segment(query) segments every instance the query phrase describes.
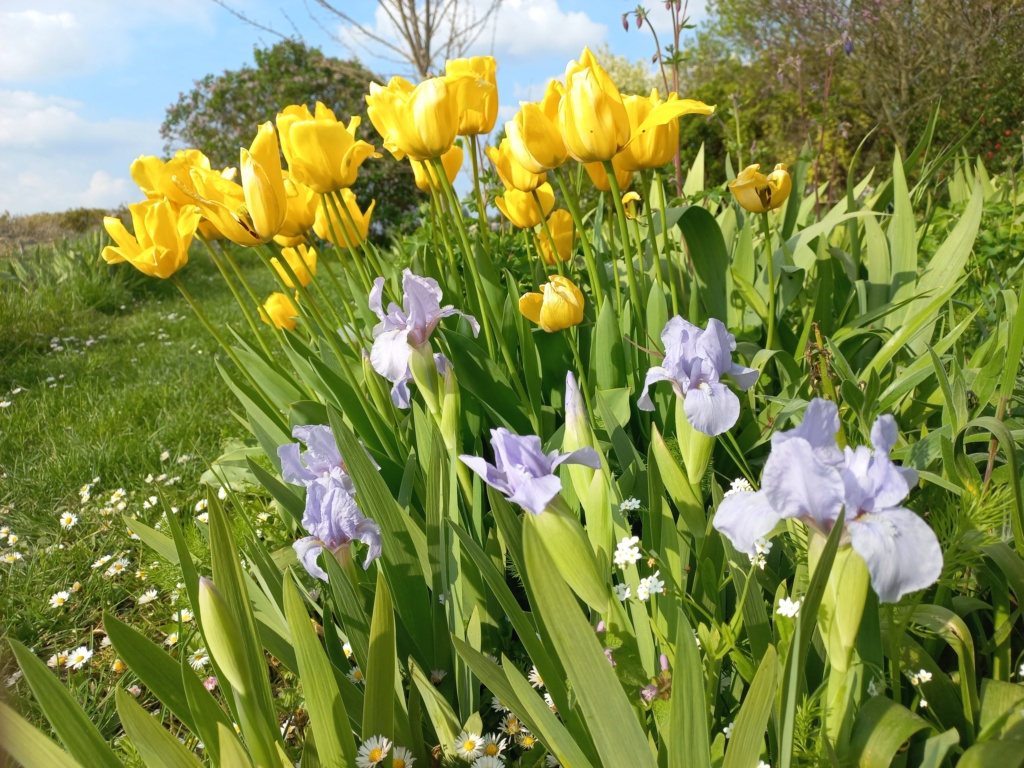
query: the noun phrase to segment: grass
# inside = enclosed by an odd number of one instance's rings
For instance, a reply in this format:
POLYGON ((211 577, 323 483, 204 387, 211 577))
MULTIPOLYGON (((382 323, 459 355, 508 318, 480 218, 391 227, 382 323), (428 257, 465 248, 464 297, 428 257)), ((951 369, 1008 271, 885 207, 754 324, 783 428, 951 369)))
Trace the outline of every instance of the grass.
MULTIPOLYGON (((96 653, 80 671, 60 670, 91 718, 111 737, 119 727, 112 705, 113 651, 103 646, 102 610, 111 610, 161 643, 177 626, 171 615, 185 604, 176 600, 178 569, 158 562, 142 543, 131 539, 120 516, 127 513, 158 527, 162 509, 147 499, 160 494, 189 521, 209 489, 200 485, 200 476, 228 442, 246 434, 231 413, 236 401, 216 370, 215 359, 224 356, 172 284, 142 277, 127 265, 107 266, 99 257, 102 236, 96 234, 0 262, 0 404, 0 492, 0 555, 22 556, 13 563, 0 562, 0 601, 4 606, 3 635, 28 645, 45 661, 52 653, 85 645, 96 653), (130 562, 122 574, 109 576, 106 570, 121 556, 130 562), (51 594, 68 591, 69 601, 58 610, 50 606, 51 594), (141 605, 137 600, 147 589, 157 589, 158 599, 141 605), (67 512, 78 518, 69 530, 59 520, 67 512), (91 565, 103 555, 112 558, 97 569, 91 565), (85 503, 79 490, 93 482, 85 503)), ((248 333, 227 285, 199 247, 180 277, 214 323, 248 333)), ((24 683, 8 680, 15 666, 5 644, 0 650, 7 690, 38 724, 43 722, 24 683)), ((261 266, 252 261, 244 269, 260 291, 272 283, 261 266)), ((199 525, 188 525, 188 534, 198 549, 204 546, 199 525)), ((257 499, 246 500, 254 518, 267 510, 257 499)))

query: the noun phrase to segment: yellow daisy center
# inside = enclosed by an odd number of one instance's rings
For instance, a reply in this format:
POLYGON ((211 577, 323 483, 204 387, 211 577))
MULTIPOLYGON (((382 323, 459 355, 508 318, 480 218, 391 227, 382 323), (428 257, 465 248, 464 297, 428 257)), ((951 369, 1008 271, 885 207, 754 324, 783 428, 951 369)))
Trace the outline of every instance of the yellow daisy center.
POLYGON ((476 749, 476 743, 473 739, 464 741, 462 746, 465 751, 470 752, 476 749))
POLYGON ((373 762, 379 762, 383 757, 383 751, 379 748, 375 748, 370 751, 368 757, 373 762))
POLYGON ((401 758, 396 758, 393 762, 393 768, 406 768, 406 761, 401 758))
POLYGON ((488 744, 484 750, 484 754, 488 756, 498 756, 498 749, 496 744, 488 744))

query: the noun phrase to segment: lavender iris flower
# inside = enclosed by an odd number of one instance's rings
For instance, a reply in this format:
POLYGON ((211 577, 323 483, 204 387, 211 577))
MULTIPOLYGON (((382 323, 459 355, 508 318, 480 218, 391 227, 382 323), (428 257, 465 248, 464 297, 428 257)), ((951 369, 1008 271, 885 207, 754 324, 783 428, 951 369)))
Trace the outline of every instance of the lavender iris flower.
POLYGON ((638 406, 642 410, 653 410, 654 406, 648 393, 649 387, 659 381, 670 381, 678 396, 683 398, 683 407, 689 423, 697 430, 709 436, 722 434, 732 427, 738 418, 740 409, 739 399, 719 378, 728 374, 744 392, 756 382, 760 372, 731 362, 731 353, 736 347, 735 339, 718 319, 712 318, 704 331, 677 315, 667 323, 661 335, 665 351, 663 365, 649 368, 638 406))
POLYGON ((794 430, 772 436, 772 450, 764 469, 761 491, 730 493, 719 506, 712 524, 740 550, 755 555, 755 542, 766 537, 783 518, 799 519, 823 535, 829 535, 843 507, 847 510, 843 538, 865 562, 873 588, 882 602, 897 602, 903 595, 925 588, 938 580, 943 564, 941 548, 933 531, 917 514, 899 505, 918 478, 914 470, 896 466, 888 456, 899 435, 892 415, 878 417, 870 433, 873 450, 865 446, 840 451, 834 437, 840 426, 836 404, 816 398, 809 404, 802 424, 794 430))
POLYGON ((491 464, 481 457, 460 454, 460 459, 489 485, 504 494, 508 500, 514 502, 535 515, 541 514, 562 489, 561 479, 554 472, 560 464, 579 464, 600 470, 600 457, 593 448, 586 447, 564 454, 553 451, 547 455, 543 452, 540 438, 536 436, 521 436, 510 433, 506 428, 491 429, 491 443, 495 456, 495 464, 491 464))
MULTIPOLYGON (((453 315, 462 315, 469 322, 475 335, 479 333, 479 325, 476 319, 450 306, 441 307, 442 292, 436 280, 417 276, 407 269, 403 273, 404 309, 393 302, 384 310, 382 302, 384 277, 376 278, 369 296, 369 307, 382 320, 373 329, 374 340, 370 355, 370 362, 376 372, 393 383, 391 397, 396 407, 407 408, 411 405, 408 384, 413 379, 409 364, 412 348, 425 344, 441 319, 453 315)), ((439 373, 443 375, 447 360, 441 355, 434 355, 439 373)))
POLYGON ((355 540, 363 541, 369 548, 364 568, 381 553, 382 542, 380 529, 374 521, 365 517, 354 500, 355 490, 329 426, 325 425, 294 426, 292 435, 306 444, 307 450, 301 453, 298 443, 289 443, 278 447, 284 481, 306 487, 307 493, 302 525, 311 535, 297 541, 292 545, 303 565, 312 576, 327 581, 327 573, 317 565, 317 558, 324 547, 333 553, 355 540))

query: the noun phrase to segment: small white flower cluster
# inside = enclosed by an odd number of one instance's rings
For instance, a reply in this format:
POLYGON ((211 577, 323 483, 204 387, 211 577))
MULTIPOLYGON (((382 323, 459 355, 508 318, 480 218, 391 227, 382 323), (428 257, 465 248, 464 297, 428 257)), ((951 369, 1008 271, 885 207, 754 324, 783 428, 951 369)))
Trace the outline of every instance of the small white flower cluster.
POLYGON ((634 497, 631 497, 621 502, 619 506, 619 511, 635 511, 639 509, 641 505, 640 500, 634 497))
POLYGON ((639 537, 635 536, 630 536, 622 538, 617 545, 613 558, 614 564, 620 568, 625 569, 627 565, 634 564, 641 559, 641 554, 639 548, 639 537))
POLYGON ((928 708, 928 703, 924 696, 923 691, 920 690, 920 686, 924 683, 928 683, 932 681, 933 677, 932 673, 924 669, 922 669, 914 673, 909 673, 909 678, 912 685, 918 687, 920 697, 919 706, 922 708, 928 708))
POLYGON ((652 594, 660 594, 665 592, 665 583, 659 577, 661 571, 656 571, 655 573, 647 577, 641 579, 636 590, 636 598, 642 602, 647 601, 652 594))
POLYGON ((749 481, 744 478, 738 478, 733 480, 730 486, 730 489, 724 493, 723 498, 742 492, 752 492, 753 488, 749 481))
POLYGON ((389 752, 393 752, 389 768, 410 768, 414 764, 416 759, 407 748, 393 745, 391 741, 382 735, 377 735, 369 738, 362 742, 356 757, 356 765, 360 768, 372 768, 383 763, 389 752))
MULTIPOLYGON (((454 745, 457 755, 476 768, 500 768, 505 765, 503 754, 508 747, 508 739, 502 737, 498 734, 486 734, 482 735, 464 730, 458 737, 454 745)), ((516 732, 516 742, 525 749, 531 749, 536 743, 534 737, 513 715, 508 715, 503 722, 503 732, 507 722, 516 732)))
POLYGON ((755 554, 749 556, 750 563, 764 570, 766 565, 766 559, 772 548, 774 543, 762 537, 754 541, 755 550, 755 554))

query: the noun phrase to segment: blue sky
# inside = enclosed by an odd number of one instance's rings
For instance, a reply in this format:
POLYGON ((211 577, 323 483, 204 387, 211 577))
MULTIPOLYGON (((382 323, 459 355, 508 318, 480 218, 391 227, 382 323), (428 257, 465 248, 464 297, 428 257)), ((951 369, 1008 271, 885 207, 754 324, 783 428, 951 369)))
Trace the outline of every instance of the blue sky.
MULTIPOLYGON (((210 0, 4 0, 0 5, 0 210, 19 214, 81 206, 110 207, 141 198, 127 172, 132 160, 142 154, 162 154, 159 129, 166 108, 199 77, 251 62, 253 45, 273 44, 275 38, 237 19, 210 0)), ((584 44, 608 43, 614 52, 635 60, 650 57, 654 50, 650 32, 621 29, 621 14, 636 5, 608 0, 505 0, 495 22, 481 36, 470 53, 497 56, 502 121, 515 113, 519 101, 538 98, 548 78, 562 76, 567 60, 577 57, 584 44)), ((319 21, 311 18, 306 4, 290 0, 235 0, 233 4, 253 19, 286 32, 291 30, 285 12, 307 41, 336 56, 356 55, 378 73, 410 75, 406 67, 385 59, 324 12, 314 10, 319 21), (321 28, 321 24, 341 39, 351 41, 348 49, 321 28)), ((337 0, 361 22, 388 36, 375 0, 337 0)), ((668 14, 660 1, 649 5, 656 29, 667 34, 668 14)), ((701 19, 704 2, 690 2, 692 17, 701 19)), ((486 0, 468 0, 469 5, 486 5, 486 0)))

